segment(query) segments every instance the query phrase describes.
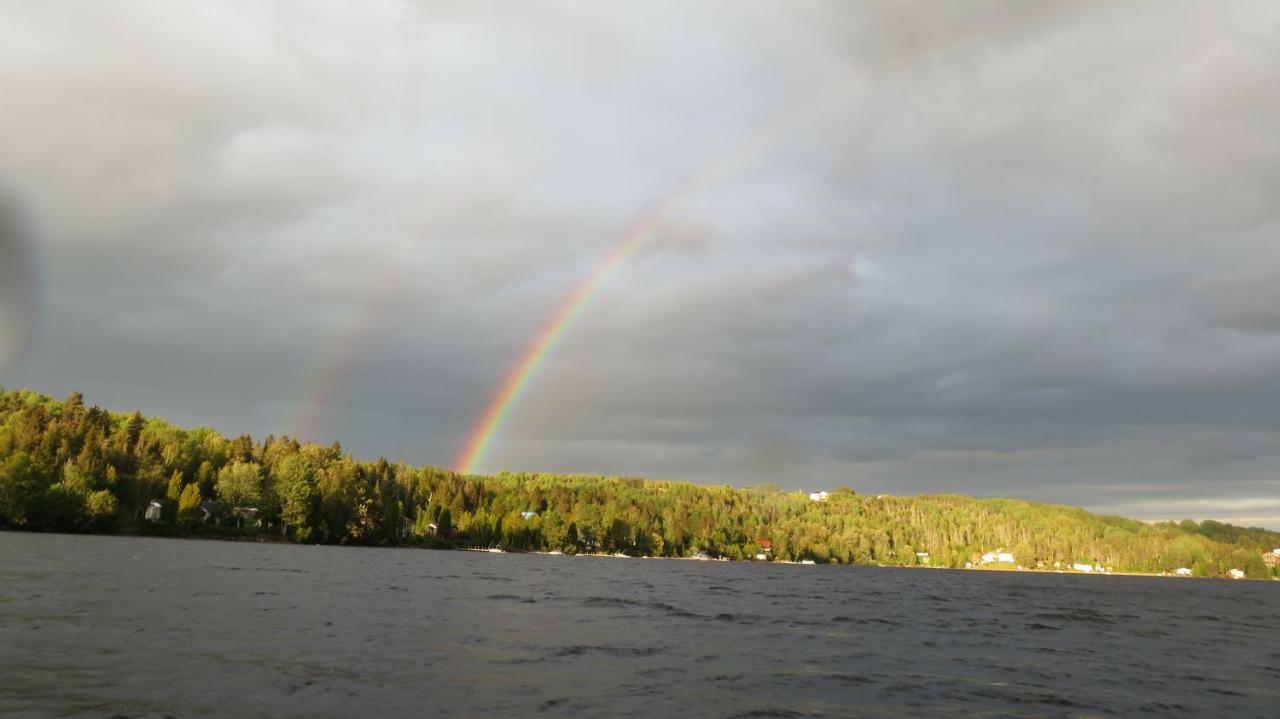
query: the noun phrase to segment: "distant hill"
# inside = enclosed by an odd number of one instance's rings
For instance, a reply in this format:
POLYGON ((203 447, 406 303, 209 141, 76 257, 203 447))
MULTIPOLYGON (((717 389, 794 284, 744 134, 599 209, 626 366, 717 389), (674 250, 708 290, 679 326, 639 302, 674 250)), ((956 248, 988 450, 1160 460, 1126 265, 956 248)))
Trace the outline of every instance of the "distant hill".
POLYGON ((61 402, 32 392, 0 389, 0 527, 34 530, 243 536, 336 544, 474 546, 673 557, 705 556, 723 558, 956 567, 982 563, 983 554, 999 550, 1013 556, 1008 566, 1049 569, 1080 564, 1122 571, 1171 572, 1183 567, 1200 576, 1220 576, 1237 567, 1256 579, 1280 574, 1262 556, 1280 545, 1280 533, 1207 521, 1150 524, 1120 517, 1095 515, 1078 508, 1008 499, 978 499, 964 496, 868 497, 840 487, 820 500, 771 488, 738 488, 624 478, 513 473, 465 477, 448 470, 352 459, 337 445, 301 444, 287 437, 225 437, 208 428, 184 429, 137 413, 121 414, 86 405, 78 392, 61 402))

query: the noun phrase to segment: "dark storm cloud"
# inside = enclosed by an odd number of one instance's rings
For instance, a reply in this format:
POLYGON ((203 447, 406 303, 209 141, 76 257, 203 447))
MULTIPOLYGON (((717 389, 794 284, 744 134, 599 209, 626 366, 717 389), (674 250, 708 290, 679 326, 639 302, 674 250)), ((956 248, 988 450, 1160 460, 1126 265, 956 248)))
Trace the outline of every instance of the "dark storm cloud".
MULTIPOLYGON (((315 5, 305 14, 263 3, 200 5, 168 2, 123 14, 102 4, 50 3, 0 8, 0 174, 37 225, 48 273, 41 338, 0 380, 59 394, 78 386, 95 401, 231 431, 284 432, 303 416, 319 440, 341 439, 353 452, 448 465, 492 392, 538 329, 637 222, 653 230, 653 240, 606 285, 534 380, 496 444, 487 466, 614 473, 812 488, 846 483, 866 492, 946 491, 1030 497, 1146 516, 1213 516, 1279 526, 1280 416, 1280 147, 1271 136, 1280 122, 1280 12, 1272 4, 1136 3, 646 3, 641 5, 384 3, 315 5), (338 383, 315 391, 332 366, 338 383)), ((3 288, 7 323, 23 273, 3 288)))
POLYGON ((36 305, 40 270, 36 263, 31 231, 23 213, 14 200, 4 194, 4 188, 0 186, 0 371, 17 363, 28 349, 39 309, 36 305))

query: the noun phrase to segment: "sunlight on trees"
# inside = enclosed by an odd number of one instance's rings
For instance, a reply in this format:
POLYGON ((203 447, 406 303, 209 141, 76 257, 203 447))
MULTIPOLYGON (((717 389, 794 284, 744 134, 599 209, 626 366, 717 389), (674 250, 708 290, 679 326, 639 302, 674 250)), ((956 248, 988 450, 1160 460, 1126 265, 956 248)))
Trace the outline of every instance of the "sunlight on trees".
POLYGON ((1004 499, 976 499, 962 496, 866 497, 841 484, 820 501, 770 485, 739 488, 625 478, 504 472, 494 477, 463 476, 445 469, 353 460, 337 445, 303 445, 288 437, 228 439, 205 427, 187 430, 135 413, 119 414, 85 406, 77 393, 63 402, 25 391, 0 392, 0 526, 53 531, 145 531, 151 520, 144 517, 153 500, 160 501, 175 531, 270 532, 298 542, 383 545, 399 544, 504 546, 510 549, 681 557, 702 553, 713 557, 872 564, 960 567, 995 549, 1011 552, 1023 566, 1045 568, 1082 563, 1135 571, 1170 571, 1183 566, 1199 576, 1219 576, 1236 567, 1251 577, 1271 577, 1278 570, 1263 561, 1263 553, 1280 546, 1280 533, 1231 526, 1215 521, 1148 524, 1118 517, 1097 516, 1076 508, 1004 499), (203 501, 219 509, 220 527, 204 527, 203 501))

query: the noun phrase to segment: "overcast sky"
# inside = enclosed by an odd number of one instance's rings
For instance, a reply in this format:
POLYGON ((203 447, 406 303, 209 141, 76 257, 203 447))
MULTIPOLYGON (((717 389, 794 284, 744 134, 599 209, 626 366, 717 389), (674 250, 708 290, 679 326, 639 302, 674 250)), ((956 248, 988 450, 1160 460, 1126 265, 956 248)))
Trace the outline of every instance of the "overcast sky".
POLYGON ((90 402, 232 433, 288 433, 417 464, 451 466, 493 392, 546 321, 640 221, 653 228, 652 240, 606 284, 531 382, 481 468, 614 474, 812 489, 848 484, 863 493, 953 492, 1062 502, 1144 518, 1211 517, 1280 529, 1280 2, 873 3, 815 2, 446 3, 0 2, 0 223, 0 384, 62 396, 80 388, 90 402))

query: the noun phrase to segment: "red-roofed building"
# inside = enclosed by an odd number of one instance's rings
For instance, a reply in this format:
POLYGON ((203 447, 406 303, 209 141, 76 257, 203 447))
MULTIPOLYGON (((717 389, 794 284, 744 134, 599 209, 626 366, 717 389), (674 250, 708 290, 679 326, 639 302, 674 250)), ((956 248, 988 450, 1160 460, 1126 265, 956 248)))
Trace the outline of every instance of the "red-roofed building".
POLYGON ((756 542, 759 549, 755 559, 763 561, 771 558, 772 552, 772 542, 768 539, 761 539, 756 542))

